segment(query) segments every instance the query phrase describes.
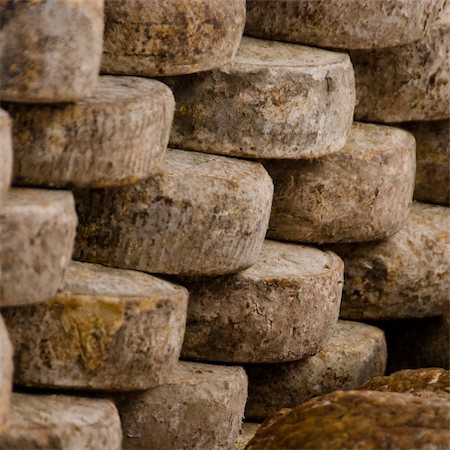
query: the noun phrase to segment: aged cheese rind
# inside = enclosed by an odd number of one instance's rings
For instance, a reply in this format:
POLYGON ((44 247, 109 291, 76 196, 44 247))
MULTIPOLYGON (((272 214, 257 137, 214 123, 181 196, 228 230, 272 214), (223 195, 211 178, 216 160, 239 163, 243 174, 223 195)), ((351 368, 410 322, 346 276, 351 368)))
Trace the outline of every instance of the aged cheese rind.
POLYGON ((10 416, 10 427, 4 433, 0 432, 0 449, 5 450, 43 449, 62 450, 121 450, 122 434, 119 415, 112 401, 101 399, 92 399, 59 395, 35 395, 14 393, 12 399, 12 412, 10 416))
POLYGON ((413 136, 408 132, 396 128, 370 124, 354 123, 345 146, 334 154, 307 161, 269 161, 264 164, 274 181, 274 197, 268 235, 275 239, 305 242, 351 242, 376 240, 387 237, 398 231, 406 220, 413 197, 415 170, 415 144, 413 136))
POLYGON ((13 351, 7 330, 1 315, 0 318, 0 433, 6 428, 10 414, 13 370, 13 351))
POLYGON ((262 247, 269 219, 273 188, 271 179, 262 166, 256 163, 217 156, 177 150, 169 150, 161 168, 161 173, 150 178, 146 182, 131 188, 77 191, 75 195, 80 222, 77 237, 75 259, 156 273, 192 275, 210 275, 234 272, 247 268, 256 262, 262 247))
POLYGON ((2 271, 0 281, 0 307, 21 305, 43 301, 56 294, 58 288, 62 281, 65 269, 70 263, 75 237, 77 221, 73 196, 70 192, 46 190, 16 188, 9 191, 5 204, 0 209, 0 266, 2 271))
POLYGON ((446 12, 434 25, 426 37, 411 44, 372 51, 354 51, 350 52, 355 74, 356 83, 357 103, 355 110, 355 120, 386 122, 425 121, 447 119, 450 115, 450 1, 446 12))
POLYGON ((352 449, 415 449, 419 450, 438 449, 447 449, 450 438, 450 412, 448 401, 415 397, 409 394, 371 391, 336 391, 336 392, 315 398, 291 410, 287 410, 279 417, 262 425, 248 446, 246 450, 294 450, 312 448, 343 450, 352 449))
POLYGON ((423 0, 385 0, 381 1, 350 0, 247 0, 247 17, 245 33, 255 37, 306 44, 323 47, 350 49, 365 49, 389 47, 410 43, 424 37, 435 19, 444 0, 435 1, 423 0))
POLYGON ((176 110, 170 140, 171 146, 191 150, 250 158, 280 158, 287 159, 312 158, 339 150, 345 143, 353 117, 355 94, 353 69, 347 54, 288 44, 266 41, 244 37, 234 60, 222 68, 210 72, 164 79, 174 92, 176 103, 176 110))
POLYGON ((386 343, 383 332, 379 329, 365 324, 340 320, 335 327, 332 335, 320 352, 308 358, 298 361, 280 364, 249 365, 245 367, 249 380, 249 396, 246 407, 246 417, 253 419, 262 419, 282 408, 294 407, 313 397, 331 392, 340 389, 345 390, 354 389, 373 377, 383 375, 385 370, 387 356, 386 343))
POLYGON ((161 82, 135 77, 101 76, 91 97, 66 105, 35 105, 3 104, 13 118, 14 184, 25 185, 97 187, 106 187, 136 184, 157 171, 166 151, 173 114, 174 102, 172 92, 161 82))
POLYGON ((0 205, 5 201, 10 185, 12 177, 12 162, 13 158, 12 145, 12 131, 11 133, 12 123, 10 117, 4 110, 0 109, 0 205))
POLYGON ((179 75, 208 70, 224 65, 234 57, 242 35, 245 23, 245 0, 166 0, 162 2, 158 0, 128 0, 124 2, 113 0, 105 0, 105 27, 103 56, 101 69, 103 73, 125 74, 147 76, 170 75, 179 75))
POLYGON ((372 390, 387 392, 400 392, 409 393, 420 397, 435 398, 440 398, 450 400, 450 371, 440 368, 422 368, 418 369, 409 369, 398 371, 388 376, 380 376, 368 381, 359 388, 365 390, 372 390))
POLYGON ((64 102, 74 101, 90 95, 97 81, 102 50, 103 26, 103 0, 60 0, 56 1, 40 0, 11 2, 6 0, 1 0, 0 5, 0 15, 2 19, 0 27, 0 100, 30 103, 64 102))
POLYGON ((185 328, 187 304, 187 291, 183 288, 149 275, 133 271, 107 268, 99 265, 73 262, 67 270, 63 285, 56 296, 43 303, 2 310, 9 329, 15 352, 15 383, 19 385, 53 388, 122 391, 147 389, 164 383, 177 362, 179 357, 185 328))
POLYGON ((247 394, 247 378, 243 368, 180 362, 165 385, 143 392, 124 396, 116 401, 121 418, 124 437, 123 448, 133 450, 161 449, 194 450, 214 449, 221 450, 229 450, 235 443, 241 426, 247 394))
POLYGON ((325 252, 312 247, 265 241, 259 260, 250 268, 236 274, 219 277, 198 279, 185 285, 189 291, 188 318, 182 352, 183 357, 190 359, 239 363, 246 362, 273 362, 297 360, 318 352, 329 337, 338 317, 343 280, 343 263, 333 252, 325 252))
POLYGON ((340 317, 353 320, 374 319, 394 319, 417 318, 441 315, 443 309, 448 303, 450 296, 450 208, 420 203, 413 203, 410 214, 404 226, 400 231, 384 241, 353 244, 334 245, 329 247, 343 258, 345 267, 345 278, 340 317))
POLYGON ((414 196, 416 200, 428 203, 446 204, 450 204, 450 119, 432 122, 416 122, 408 124, 402 124, 402 126, 412 133, 416 139, 417 147, 417 165, 414 196))

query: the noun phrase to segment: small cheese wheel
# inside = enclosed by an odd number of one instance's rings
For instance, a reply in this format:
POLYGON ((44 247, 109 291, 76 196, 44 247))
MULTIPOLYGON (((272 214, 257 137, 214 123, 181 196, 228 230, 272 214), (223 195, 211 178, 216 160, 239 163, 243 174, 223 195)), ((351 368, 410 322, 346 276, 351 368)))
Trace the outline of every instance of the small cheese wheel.
POLYGON ((272 180, 260 164, 218 156, 169 149, 159 173, 136 187, 116 189, 81 190, 75 193, 80 222, 77 240, 75 259, 156 273, 191 275, 210 275, 234 272, 244 269, 255 263, 261 250, 267 228, 273 191, 272 180))
POLYGON ((274 181, 274 197, 268 236, 276 239, 306 242, 351 242, 375 240, 387 237, 398 231, 406 220, 413 197, 415 170, 415 141, 410 133, 396 128, 370 124, 354 123, 346 144, 343 149, 331 155, 308 161, 268 161, 265 166, 274 181))
POLYGON ((426 37, 411 44, 372 51, 352 51, 350 54, 355 72, 357 99, 357 104, 355 110, 355 118, 359 120, 381 122, 427 121, 444 119, 450 117, 450 2, 448 2, 446 11, 434 25, 426 37))
POLYGON ((250 158, 280 158, 287 159, 312 158, 339 150, 344 145, 352 123, 355 100, 354 74, 348 55, 319 49, 254 39, 246 37, 242 41, 235 59, 224 67, 210 72, 181 77, 163 79, 174 90, 176 109, 170 140, 172 146, 191 150, 250 158))
POLYGON ((10 427, 4 433, 0 433, 0 448, 7 450, 41 449, 64 450, 120 450, 122 437, 119 415, 113 403, 108 400, 83 398, 59 395, 35 395, 15 393, 12 398, 13 411, 9 419, 10 427))
POLYGON ((414 196, 416 200, 428 203, 450 204, 450 119, 432 122, 416 122, 408 124, 402 124, 402 126, 412 133, 416 139, 417 147, 417 165, 414 196))
POLYGON ((421 368, 419 369, 409 369, 398 371, 388 376, 382 376, 376 377, 363 384, 360 389, 365 390, 389 392, 403 392, 412 394, 420 397, 439 398, 450 400, 450 371, 440 368, 421 368))
POLYGON ((342 318, 358 320, 369 319, 392 319, 418 318, 440 315, 450 296, 450 208, 418 203, 414 203, 405 225, 400 231, 384 241, 330 246, 332 250, 339 254, 344 259, 345 269, 345 281, 340 314, 342 318))
POLYGON ((63 102, 77 100, 90 95, 95 85, 99 71, 102 49, 103 27, 103 0, 82 1, 78 0, 44 0, 22 1, 0 1, 0 15, 2 19, 0 26, 0 99, 9 101, 31 103, 63 102))
POLYGON ((13 158, 11 129, 12 125, 10 117, 4 110, 0 109, 0 206, 4 202, 11 183, 12 173, 12 162, 13 158))
POLYGON ((185 326, 187 303, 187 291, 183 288, 149 275, 133 271, 107 268, 99 265, 73 262, 67 271, 63 285, 56 296, 43 303, 13 308, 6 308, 2 311, 11 336, 15 352, 15 383, 19 385, 55 388, 88 389, 115 391, 147 389, 164 383, 179 358, 185 326))
POLYGON ((247 20, 245 32, 249 35, 262 38, 307 44, 322 47, 353 49, 365 49, 389 47, 410 43, 423 38, 435 19, 444 0, 379 0, 375 1, 359 0, 247 0, 247 20))
POLYGON ((139 393, 131 393, 117 399, 116 403, 120 413, 124 437, 123 449, 130 450, 165 449, 190 450, 202 450, 206 449, 229 450, 235 443, 240 430, 247 394, 247 378, 243 368, 180 362, 165 385, 139 393))
POLYGON ((105 27, 103 56, 101 68, 102 73, 148 76, 187 74, 207 70, 224 65, 234 57, 242 35, 245 23, 245 0, 163 0, 129 0, 123 1, 105 0, 105 27))
POLYGON ((29 189, 12 189, 8 194, 5 204, 0 209, 0 265, 1 269, 0 286, 0 307, 21 305, 43 301, 56 294, 58 288, 62 281, 65 269, 70 263, 74 243, 77 224, 77 220, 72 193, 65 191, 60 191, 29 189))
POLYGON ((285 410, 281 417, 268 421, 259 428, 255 436, 247 446, 247 450, 274 450, 325 449, 341 450, 356 449, 413 449, 417 450, 436 449, 446 449, 450 440, 450 410, 448 400, 419 398, 409 394, 388 392, 366 391, 337 391, 330 394, 315 398, 290 410, 285 410))
POLYGON ((135 77, 124 77, 102 76, 90 97, 69 105, 27 105, 11 104, 5 105, 13 120, 14 168, 14 181, 16 185, 103 187, 118 186, 138 183, 156 171, 166 151, 173 114, 174 102, 172 92, 161 82, 135 77))
POLYGON ((246 417, 253 419, 262 419, 282 408, 294 407, 313 397, 337 390, 345 390, 354 389, 373 377, 383 375, 386 367, 387 353, 385 340, 383 331, 375 327, 360 323, 339 320, 331 337, 320 352, 313 356, 299 361, 279 364, 260 364, 245 366, 249 379, 249 396, 246 408, 246 417))
POLYGON ((182 353, 184 358, 212 361, 235 362, 272 362, 297 360, 318 352, 329 337, 338 317, 343 283, 343 263, 335 254, 310 247, 282 243, 266 240, 261 254, 255 265, 237 274, 213 278, 204 278, 185 284, 189 291, 188 317, 182 353))
POLYGON ((12 389, 13 363, 13 352, 9 336, 1 315, 0 318, 0 435, 7 425, 10 414, 10 402, 12 389))

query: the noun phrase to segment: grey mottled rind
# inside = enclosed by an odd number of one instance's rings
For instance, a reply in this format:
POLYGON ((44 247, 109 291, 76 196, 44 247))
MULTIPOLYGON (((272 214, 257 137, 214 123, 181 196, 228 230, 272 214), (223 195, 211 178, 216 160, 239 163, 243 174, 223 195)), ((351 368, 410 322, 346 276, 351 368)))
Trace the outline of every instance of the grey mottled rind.
POLYGON ((12 162, 13 158, 12 145, 12 136, 11 134, 12 122, 8 114, 0 108, 0 205, 5 201, 12 177, 12 162))
POLYGON ((90 95, 97 81, 102 50, 103 26, 103 0, 47 0, 19 1, 0 0, 0 61, 0 99, 15 102, 37 103, 74 101, 90 95))
POLYGON ((244 450, 249 441, 253 438, 260 424, 256 423, 247 422, 243 422, 242 426, 241 431, 236 441, 234 448, 236 450, 244 450))
POLYGON ((397 449, 410 450, 446 450, 450 441, 450 410, 448 401, 416 397, 409 394, 371 391, 336 391, 336 392, 315 398, 291 410, 287 410, 279 418, 262 425, 248 446, 246 450, 279 450, 320 449, 347 450, 351 449, 368 450, 376 449, 381 450, 397 449))
POLYGON ((110 400, 81 398, 59 395, 33 395, 14 393, 12 399, 13 412, 10 417, 10 428, 0 435, 0 450, 43 450, 121 450, 122 435, 120 421, 117 410, 110 400))
POLYGON ((417 165, 414 197, 419 201, 430 203, 446 204, 450 204, 450 119, 433 122, 417 122, 401 125, 413 134, 417 144, 417 165))
POLYGON ((438 367, 450 369, 450 335, 449 322, 442 317, 434 317, 432 318, 409 320, 376 322, 376 325, 384 330, 388 347, 388 356, 387 373, 409 368, 413 369, 425 367, 438 367))
POLYGON ((231 60, 235 54, 242 35, 245 23, 245 0, 152 0, 105 0, 105 27, 103 56, 101 68, 103 73, 109 73, 148 76, 189 74, 194 72, 203 71, 222 66, 231 60))
POLYGON ((239 367, 231 367, 181 362, 167 384, 141 393, 131 394, 118 399, 116 403, 121 417, 124 437, 124 449, 135 450, 161 449, 198 450, 212 449, 217 450, 229 450, 234 446, 241 426, 247 394, 247 378, 243 369, 239 367))
POLYGON ((10 413, 10 403, 12 388, 13 364, 13 351, 6 327, 1 316, 0 317, 0 433, 5 429, 10 413))
POLYGON ((185 289, 152 276, 133 271, 106 268, 102 266, 75 262, 67 270, 63 285, 56 296, 43 303, 2 310, 14 346, 15 360, 14 380, 18 385, 54 388, 120 391, 147 389, 164 383, 178 361, 185 328, 188 293, 185 289))
POLYGON ((354 51, 350 52, 355 73, 357 100, 355 111, 356 120, 380 122, 395 122, 440 120, 450 117, 450 2, 448 2, 447 12, 433 25, 432 29, 425 38, 410 44, 384 49, 369 51, 354 51))
POLYGON ((268 234, 271 238, 304 242, 352 242, 376 240, 387 237, 398 231, 406 220, 413 197, 415 170, 415 143, 412 134, 396 128, 370 124, 354 123, 345 146, 334 154, 307 161, 269 161, 264 164, 274 181, 274 196, 268 234))
POLYGON ((240 363, 245 362, 276 362, 297 360, 316 353, 320 350, 329 337, 338 317, 343 283, 343 264, 341 259, 331 252, 325 252, 315 248, 272 241, 265 241, 259 260, 250 268, 237 274, 213 278, 198 279, 185 285, 189 291, 188 316, 182 352, 183 357, 191 359, 240 363))
POLYGON ((362 385, 359 389, 367 390, 371 390, 395 392, 402 392, 411 394, 421 397, 446 399, 448 402, 450 399, 450 371, 439 368, 422 368, 413 370, 402 370, 394 373, 389 376, 384 376, 376 377, 362 385))
POLYGON ((247 19, 245 33, 252 36, 269 39, 307 44, 315 46, 349 49, 365 49, 389 47, 410 43, 424 37, 435 19, 444 1, 416 0, 313 0, 247 0, 247 19))
POLYGON ((70 263, 75 237, 77 222, 73 196, 70 192, 32 189, 11 189, 8 194, 5 204, 0 208, 0 266, 2 271, 0 281, 0 307, 7 306, 15 306, 43 301, 56 294, 58 288, 62 281, 65 269, 70 263))
POLYGON ((37 105, 3 104, 13 118, 14 184, 21 185, 103 187, 118 186, 138 183, 156 171, 164 156, 167 147, 174 108, 173 94, 162 82, 135 77, 124 77, 102 76, 99 80, 92 95, 75 103, 66 105, 37 105))
POLYGON ((338 321, 331 337, 320 352, 313 356, 300 361, 281 364, 261 365, 250 365, 245 367, 249 378, 249 396, 246 408, 246 418, 262 419, 282 408, 294 407, 313 397, 331 392, 335 390, 345 390, 354 389, 373 377, 383 375, 386 367, 387 352, 384 334, 380 329, 364 324, 346 321, 338 321))
POLYGON ((410 214, 404 226, 400 231, 384 241, 368 243, 334 245, 329 247, 344 259, 345 269, 345 278, 340 317, 353 320, 418 318, 440 315, 450 296, 450 209, 446 207, 417 203, 413 203, 410 214))
POLYGON ((174 147, 211 153, 253 158, 278 158, 287 159, 312 158, 337 151, 344 145, 352 123, 355 100, 355 90, 353 69, 347 54, 288 44, 260 40, 244 37, 234 60, 222 68, 206 73, 163 79, 174 91, 176 108, 170 143, 174 147))
POLYGON ((159 173, 142 184, 132 188, 76 191, 75 195, 80 222, 77 236, 76 259, 156 273, 192 275, 212 275, 234 272, 247 268, 256 262, 262 247, 269 219, 273 188, 271 179, 262 166, 256 163, 217 156, 177 150, 169 150, 159 173))

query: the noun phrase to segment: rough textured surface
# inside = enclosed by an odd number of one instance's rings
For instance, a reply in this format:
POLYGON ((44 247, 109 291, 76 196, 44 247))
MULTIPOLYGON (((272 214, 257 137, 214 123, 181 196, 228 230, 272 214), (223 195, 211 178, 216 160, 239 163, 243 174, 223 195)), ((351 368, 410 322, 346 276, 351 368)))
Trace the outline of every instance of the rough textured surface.
POLYGON ((434 24, 430 33, 423 39, 411 44, 379 50, 367 51, 354 51, 350 53, 355 72, 357 97, 358 101, 355 110, 355 119, 379 122, 392 122, 434 120, 449 118, 450 102, 450 2, 447 2, 447 8, 445 14, 434 24))
POLYGON ((334 154, 307 161, 268 161, 265 166, 274 181, 274 196, 268 236, 276 239, 306 242, 343 242, 366 241, 381 239, 397 232, 406 220, 413 195, 415 170, 415 143, 412 135, 398 128, 367 124, 354 123, 345 146, 334 154))
POLYGON ((229 450, 235 444, 241 425, 247 393, 247 378, 243 369, 239 367, 231 367, 181 362, 167 384, 145 392, 127 395, 116 402, 121 416, 124 438, 124 449, 137 450, 157 449, 202 450, 206 449, 229 450))
POLYGON ((321 351, 315 355, 304 360, 281 364, 265 365, 250 365, 245 367, 249 378, 249 396, 246 408, 246 418, 262 419, 282 408, 294 407, 313 397, 331 392, 340 389, 345 390, 354 389, 373 377, 384 374, 387 356, 386 344, 383 332, 375 327, 354 322, 338 321, 331 337, 321 351))
POLYGON ((11 182, 12 174, 12 159, 13 159, 11 130, 12 126, 11 120, 8 114, 0 108, 0 205, 4 202, 11 182))
POLYGON ((193 275, 208 275, 228 273, 244 269, 255 263, 261 250, 268 224, 273 190, 272 180, 260 164, 217 156, 169 149, 159 175, 154 176, 141 185, 127 189, 79 191, 75 194, 80 221, 77 239, 76 259, 157 273, 193 275))
POLYGON ((316 449, 339 450, 357 449, 364 450, 412 449, 419 450, 446 450, 450 439, 450 411, 448 401, 414 397, 413 395, 387 392, 355 391, 337 392, 313 399, 287 412, 277 420, 264 424, 258 430, 255 437, 247 446, 247 450, 281 450, 316 449))
POLYGON ((338 150, 344 145, 351 126, 355 101, 354 75, 348 55, 300 46, 247 38, 243 39, 234 61, 219 70, 183 77, 164 79, 174 91, 176 102, 175 117, 170 139, 171 146, 203 152, 253 158, 312 158, 338 150))
POLYGON ((376 322, 376 325, 385 330, 388 347, 388 359, 387 372, 390 373, 398 370, 410 368, 435 367, 450 369, 450 335, 449 322, 443 316, 424 319, 395 321, 376 322))
POLYGON ((450 204, 450 119, 433 122, 418 122, 402 125, 409 131, 414 134, 417 145, 417 166, 414 196, 417 200, 429 203, 450 204))
POLYGON ((13 412, 10 417, 10 429, 0 434, 0 450, 39 450, 43 449, 60 450, 120 450, 122 437, 119 415, 114 405, 111 401, 100 399, 91 399, 57 395, 46 396, 40 395, 30 395, 15 393, 13 397, 13 412))
POLYGON ((146 76, 169 75, 177 75, 209 70, 223 65, 231 60, 235 54, 243 32, 245 21, 245 0, 163 0, 129 0, 125 1, 105 0, 105 23, 104 50, 101 69, 104 73, 127 74, 146 76))
POLYGON ((329 337, 338 317, 343 283, 343 263, 333 252, 325 252, 312 247, 265 241, 261 255, 255 265, 237 274, 213 278, 204 278, 185 284, 189 291, 188 318, 182 352, 183 356, 190 359, 230 362, 275 362, 296 360, 317 353, 329 337))
POLYGON ((10 402, 12 387, 13 365, 13 352, 10 340, 2 318, 0 315, 0 433, 4 430, 10 413, 10 402))
POLYGON ((381 242, 336 245, 329 247, 344 259, 345 267, 345 280, 340 317, 350 319, 389 319, 418 318, 440 315, 450 296, 450 208, 419 203, 413 203, 409 217, 401 231, 381 242))
POLYGON ((100 65, 103 31, 103 0, 46 0, 18 1, 0 0, 0 61, 0 99, 4 100, 30 103, 35 102, 55 102, 72 101, 90 95, 96 83, 100 65))
POLYGON ((414 370, 402 370, 394 373, 389 376, 384 376, 376 377, 362 385, 360 389, 365 390, 391 392, 399 392, 412 394, 419 397, 436 398, 440 398, 450 400, 450 371, 438 368, 423 368, 414 370))
POLYGON ((242 428, 238 437, 235 444, 234 449, 237 450, 244 450, 249 441, 253 438, 260 424, 248 422, 244 422, 242 425, 242 428))
POLYGON ((103 187, 136 184, 155 172, 163 158, 168 142, 174 107, 173 95, 162 82, 135 77, 122 77, 102 76, 91 96, 74 104, 62 105, 31 105, 8 104, 4 105, 13 118, 14 170, 14 183, 19 184, 38 185, 103 187))
POLYGON ((0 306, 14 306, 43 301, 55 294, 62 281, 64 272, 70 261, 72 253, 77 223, 73 197, 70 192, 45 190, 25 189, 12 189, 8 194, 6 201, 0 210, 0 266, 2 271, 0 281, 0 306))
POLYGON ((69 389, 124 390, 134 390, 147 389, 164 383, 177 363, 181 348, 185 326, 187 305, 187 290, 152 276, 133 271, 106 268, 102 266, 75 262, 68 268, 62 287, 56 296, 44 303, 5 309, 2 311, 9 330, 15 351, 15 383, 19 385, 69 389))
POLYGON ((436 1, 424 0, 388 0, 378 1, 356 0, 247 0, 247 20, 245 32, 249 35, 262 38, 301 43, 322 47, 329 47, 349 49, 365 49, 389 47, 410 43, 424 37, 442 6, 443 0, 436 1))

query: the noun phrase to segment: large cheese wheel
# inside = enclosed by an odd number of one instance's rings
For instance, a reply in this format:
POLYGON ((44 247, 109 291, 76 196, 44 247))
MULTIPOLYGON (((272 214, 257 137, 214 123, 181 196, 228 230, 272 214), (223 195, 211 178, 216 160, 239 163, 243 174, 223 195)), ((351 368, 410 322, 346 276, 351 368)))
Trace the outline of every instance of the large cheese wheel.
POLYGON ((148 76, 167 75, 178 75, 207 70, 224 65, 232 59, 241 39, 245 22, 245 0, 125 0, 105 0, 105 27, 102 69, 104 73, 148 76))
POLYGON ((122 435, 119 416, 114 404, 110 400, 84 398, 60 395, 37 395, 14 393, 12 399, 12 412, 9 418, 9 428, 4 433, 0 433, 0 448, 7 450, 43 449, 62 450, 121 450, 122 435))
POLYGON ((327 51, 313 48, 247 38, 243 38, 237 54, 233 61, 220 69, 194 75, 163 79, 173 89, 176 101, 176 109, 170 141, 174 147, 205 152, 252 158, 280 158, 287 159, 312 158, 339 150, 344 145, 352 122, 355 98, 353 69, 347 54, 327 51))
POLYGON ((0 306, 14 306, 43 301, 54 295, 62 282, 65 269, 70 263, 74 242, 77 223, 73 197, 70 192, 32 189, 12 189, 8 194, 5 204, 0 209, 0 265, 1 269, 0 286, 0 306))
POLYGON ((204 278, 185 284, 189 291, 188 318, 182 353, 185 358, 212 361, 235 362, 272 362, 297 360, 318 352, 329 337, 338 317, 343 280, 343 263, 335 254, 310 247, 282 243, 266 240, 261 254, 255 265, 237 274, 211 278, 204 278))
POLYGON ((370 51, 354 51, 350 53, 355 72, 357 100, 354 117, 358 120, 381 122, 425 121, 446 119, 450 116, 450 2, 447 2, 447 8, 442 16, 433 26, 427 36, 413 43, 389 48, 370 51))
POLYGON ((341 150, 331 155, 308 161, 268 161, 265 166, 274 180, 274 197, 269 229, 269 237, 277 239, 305 242, 347 242, 377 240, 391 235, 398 231, 406 220, 413 195, 415 171, 415 143, 412 135, 400 129, 378 125, 354 123, 346 144, 341 150))
POLYGON ((444 0, 304 0, 247 0, 247 20, 245 32, 249 35, 262 38, 301 43, 322 47, 353 49, 365 49, 389 47, 410 43, 423 38, 435 19, 444 0))
POLYGON ((339 389, 344 390, 354 389, 373 377, 383 375, 385 370, 387 356, 386 343, 383 332, 375 327, 360 323, 340 320, 335 327, 331 336, 320 352, 313 356, 298 361, 278 364, 261 364, 249 365, 245 367, 249 378, 249 396, 246 407, 246 417, 253 419, 262 419, 282 408, 294 407, 313 397, 331 392, 339 389))
POLYGON ((418 201, 450 205, 450 119, 445 120, 432 122, 415 122, 408 124, 402 124, 402 126, 412 133, 416 139, 417 147, 416 157, 417 161, 417 165, 414 196, 418 201))
POLYGON ((95 85, 100 67, 103 32, 103 0, 41 0, 13 1, 1 0, 0 5, 0 89, 0 99, 9 101, 31 103, 63 102, 76 100, 90 95, 95 85))
POLYGON ((173 116, 174 104, 172 93, 165 85, 157 81, 134 77, 101 76, 91 97, 66 105, 32 105, 4 104, 13 119, 14 183, 21 185, 108 187, 135 184, 156 172, 166 150, 173 116))
POLYGON ((147 389, 164 383, 179 357, 185 327, 187 303, 187 293, 185 289, 147 274, 84 263, 73 262, 67 271, 64 281, 57 295, 46 302, 1 310, 9 329, 15 352, 15 384, 53 388, 88 389, 115 391, 147 389))
POLYGON ((123 448, 131 450, 166 449, 189 450, 204 450, 208 449, 223 450, 231 449, 237 438, 241 425, 247 394, 247 378, 242 368, 181 362, 174 371, 166 385, 138 393, 131 393, 117 399, 116 403, 120 413, 124 437, 123 448))
POLYGON ((414 203, 409 216, 404 226, 400 231, 384 241, 329 246, 344 259, 345 269, 345 280, 340 317, 356 320, 369 319, 395 319, 418 318, 441 315, 450 297, 450 209, 446 207, 414 203))
POLYGON ((108 265, 157 273, 192 275, 210 275, 234 272, 244 269, 255 263, 261 250, 268 224, 273 188, 271 178, 260 164, 218 156, 170 149, 161 168, 161 173, 134 187, 118 189, 81 190, 75 193, 80 222, 77 238, 76 259, 108 265))
POLYGON ((11 130, 12 124, 9 115, 0 108, 0 205, 4 202, 11 182, 12 174, 12 164, 13 159, 11 130))

